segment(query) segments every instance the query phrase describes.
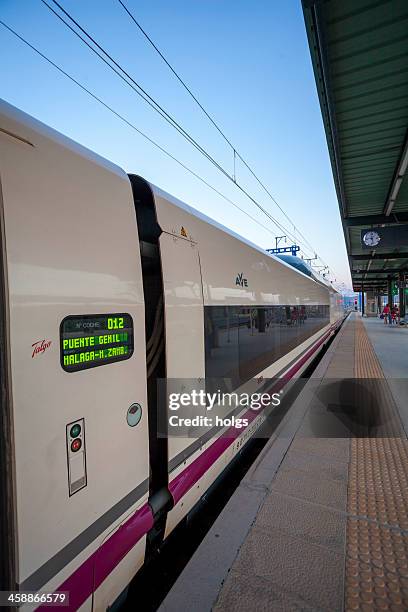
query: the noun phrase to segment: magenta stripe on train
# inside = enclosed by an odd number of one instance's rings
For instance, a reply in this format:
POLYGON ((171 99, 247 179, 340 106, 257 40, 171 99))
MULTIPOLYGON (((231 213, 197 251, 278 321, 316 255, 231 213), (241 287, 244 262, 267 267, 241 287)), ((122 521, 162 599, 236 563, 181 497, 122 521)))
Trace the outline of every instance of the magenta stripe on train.
MULTIPOLYGON (((69 606, 63 609, 67 611, 76 611, 106 578, 124 557, 153 526, 153 516, 150 506, 146 503, 128 520, 122 525, 63 583, 56 590, 69 592, 69 606)), ((49 611, 54 609, 61 612, 61 607, 55 608, 51 606, 40 606, 37 610, 49 611)))

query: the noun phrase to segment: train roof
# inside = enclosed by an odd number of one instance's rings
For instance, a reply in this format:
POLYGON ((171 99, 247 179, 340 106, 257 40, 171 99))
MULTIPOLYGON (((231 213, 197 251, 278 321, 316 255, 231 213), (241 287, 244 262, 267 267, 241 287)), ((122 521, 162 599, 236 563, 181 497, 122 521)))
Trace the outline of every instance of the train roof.
POLYGON ((59 132, 0 98, 0 130, 10 136, 18 139, 34 147, 39 146, 36 142, 36 135, 53 141, 65 148, 93 163, 97 164, 109 172, 113 173, 123 179, 127 179, 127 174, 122 168, 91 150, 59 132), (18 124, 16 131, 9 131, 2 126, 3 118, 7 122, 18 124))
POLYGON ((252 242, 229 228, 209 217, 195 208, 165 191, 149 181, 147 181, 154 195, 165 199, 174 205, 204 222, 213 226, 263 254, 283 266, 313 281, 323 285, 336 291, 331 284, 318 277, 313 272, 312 276, 299 269, 294 267, 289 263, 252 242))
POLYGON ((283 261, 284 261, 296 269, 304 272, 307 276, 312 277, 312 270, 310 266, 302 259, 294 255, 282 254, 277 254, 277 257, 283 261))
MULTIPOLYGON (((37 136, 51 140, 76 154, 125 180, 129 180, 127 174, 122 168, 91 150, 59 132, 0 98, 0 118, 6 120, 6 125, 15 124, 15 131, 0 126, 0 130, 9 135, 23 141, 32 146, 38 146, 35 140, 37 136)), ((144 179, 149 185, 154 196, 158 196, 167 200, 171 203, 206 223, 211 225, 226 233, 284 266, 316 282, 332 288, 335 292, 333 287, 314 274, 310 275, 298 267, 294 267, 289 263, 278 257, 269 253, 264 249, 196 209, 168 193, 151 182, 144 179)))

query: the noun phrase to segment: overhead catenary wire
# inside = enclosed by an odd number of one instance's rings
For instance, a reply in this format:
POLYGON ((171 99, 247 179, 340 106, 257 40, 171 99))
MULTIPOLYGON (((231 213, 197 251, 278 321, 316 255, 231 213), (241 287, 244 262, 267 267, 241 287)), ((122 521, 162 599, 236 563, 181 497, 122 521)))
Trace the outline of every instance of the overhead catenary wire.
MULTIPOLYGON (((94 47, 78 32, 56 11, 50 5, 46 0, 40 1, 76 36, 95 54, 138 95, 175 129, 204 155, 210 157, 208 153, 203 149, 194 140, 176 121, 173 117, 169 114, 135 81, 80 25, 75 19, 71 17, 59 3, 54 0, 52 0, 84 34, 106 57, 105 57, 94 47), (105 58, 107 57, 114 65, 114 66, 105 58)), ((210 161, 216 165, 220 171, 225 172, 220 166, 218 166, 216 161, 211 158, 210 161)))
MULTIPOLYGON (((234 150, 234 156, 237 155, 262 187, 275 203, 294 228, 295 232, 293 233, 286 228, 261 205, 236 179, 235 168, 232 176, 170 115, 169 115, 165 109, 156 102, 120 65, 64 8, 57 0, 51 0, 85 35, 94 44, 117 66, 119 70, 129 78, 135 85, 138 89, 136 92, 192 145, 201 153, 221 172, 240 189, 241 192, 247 197, 281 230, 286 232, 293 242, 305 246, 316 254, 316 250, 300 231, 261 181, 240 154, 234 150), (296 237, 296 231, 302 237, 302 241, 296 237)), ((132 85, 108 63, 92 46, 53 9, 45 0, 41 0, 53 13, 101 59, 130 86, 132 85)), ((328 265, 319 254, 318 258, 326 265, 328 265)))
POLYGON ((83 85, 76 79, 43 53, 36 47, 3 21, 0 19, 0 24, 42 58, 91 97, 128 126, 134 130, 154 146, 210 189, 252 220, 264 230, 274 236, 275 234, 267 227, 245 210, 212 185, 202 177, 173 155, 158 143, 146 134, 89 89, 83 85))
MULTIPOLYGON (((57 0, 51 0, 63 13, 97 48, 96 49, 77 32, 58 12, 54 10, 46 0, 40 1, 60 20, 92 51, 112 70, 146 102, 155 110, 191 144, 211 162, 222 174, 236 185, 240 191, 258 207, 281 231, 285 231, 290 238, 295 241, 294 235, 275 218, 245 189, 188 133, 163 107, 159 105, 135 79, 90 35, 64 8, 57 0), (113 67, 106 58, 102 56, 98 49, 115 65, 113 67)), ((314 251, 313 247, 307 244, 307 247, 314 251)), ((301 245, 303 241, 298 241, 301 245)))
POLYGON ((91 45, 60 15, 50 6, 46 0, 40 0, 50 10, 92 51, 127 84, 145 101, 155 110, 191 144, 204 155, 207 159, 242 191, 279 229, 285 231, 294 241, 296 237, 279 222, 250 195, 215 159, 211 157, 207 151, 197 143, 191 135, 170 115, 134 80, 120 65, 64 8, 57 0, 51 0, 84 34, 114 64, 131 82, 130 83, 91 45), (132 82, 136 86, 136 90, 131 84, 132 82))
POLYGON ((194 94, 167 59, 134 16, 122 0, 118 0, 119 3, 123 8, 137 27, 159 55, 167 66, 200 108, 230 147, 234 150, 234 147, 231 142, 212 117, 203 106, 194 94))
MULTIPOLYGON (((295 230, 302 238, 311 250, 315 252, 314 248, 288 215, 275 198, 270 191, 261 180, 247 161, 243 157, 215 120, 201 103, 197 97, 172 65, 138 21, 134 15, 122 0, 116 0, 123 8, 133 22, 170 70, 219 133, 232 150, 234 166, 233 178, 236 183, 235 159, 239 157, 240 160, 265 192, 279 209, 295 230)), ((324 261, 319 257, 322 262, 324 261)))

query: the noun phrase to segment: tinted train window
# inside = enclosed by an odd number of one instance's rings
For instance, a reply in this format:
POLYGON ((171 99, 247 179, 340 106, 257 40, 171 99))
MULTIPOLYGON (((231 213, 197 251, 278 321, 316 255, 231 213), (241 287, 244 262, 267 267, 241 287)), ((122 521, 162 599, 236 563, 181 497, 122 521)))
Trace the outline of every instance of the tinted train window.
POLYGON ((228 307, 218 306, 210 307, 206 306, 204 310, 205 318, 205 370, 207 379, 216 378, 227 378, 233 381, 234 386, 238 385, 239 369, 238 336, 238 329, 240 320, 238 307, 228 307))
POLYGON ((292 350, 329 323, 329 306, 275 306, 267 307, 205 306, 205 344, 206 378, 230 378, 235 387, 256 376, 264 369, 292 350))

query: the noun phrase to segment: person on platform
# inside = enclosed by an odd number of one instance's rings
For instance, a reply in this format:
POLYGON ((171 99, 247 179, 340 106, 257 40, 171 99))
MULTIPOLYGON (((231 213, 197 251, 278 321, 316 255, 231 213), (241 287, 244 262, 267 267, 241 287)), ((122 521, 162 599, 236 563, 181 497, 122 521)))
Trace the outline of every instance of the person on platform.
POLYGON ((389 303, 387 303, 383 310, 383 316, 384 324, 391 322, 391 312, 390 308, 389 303))

